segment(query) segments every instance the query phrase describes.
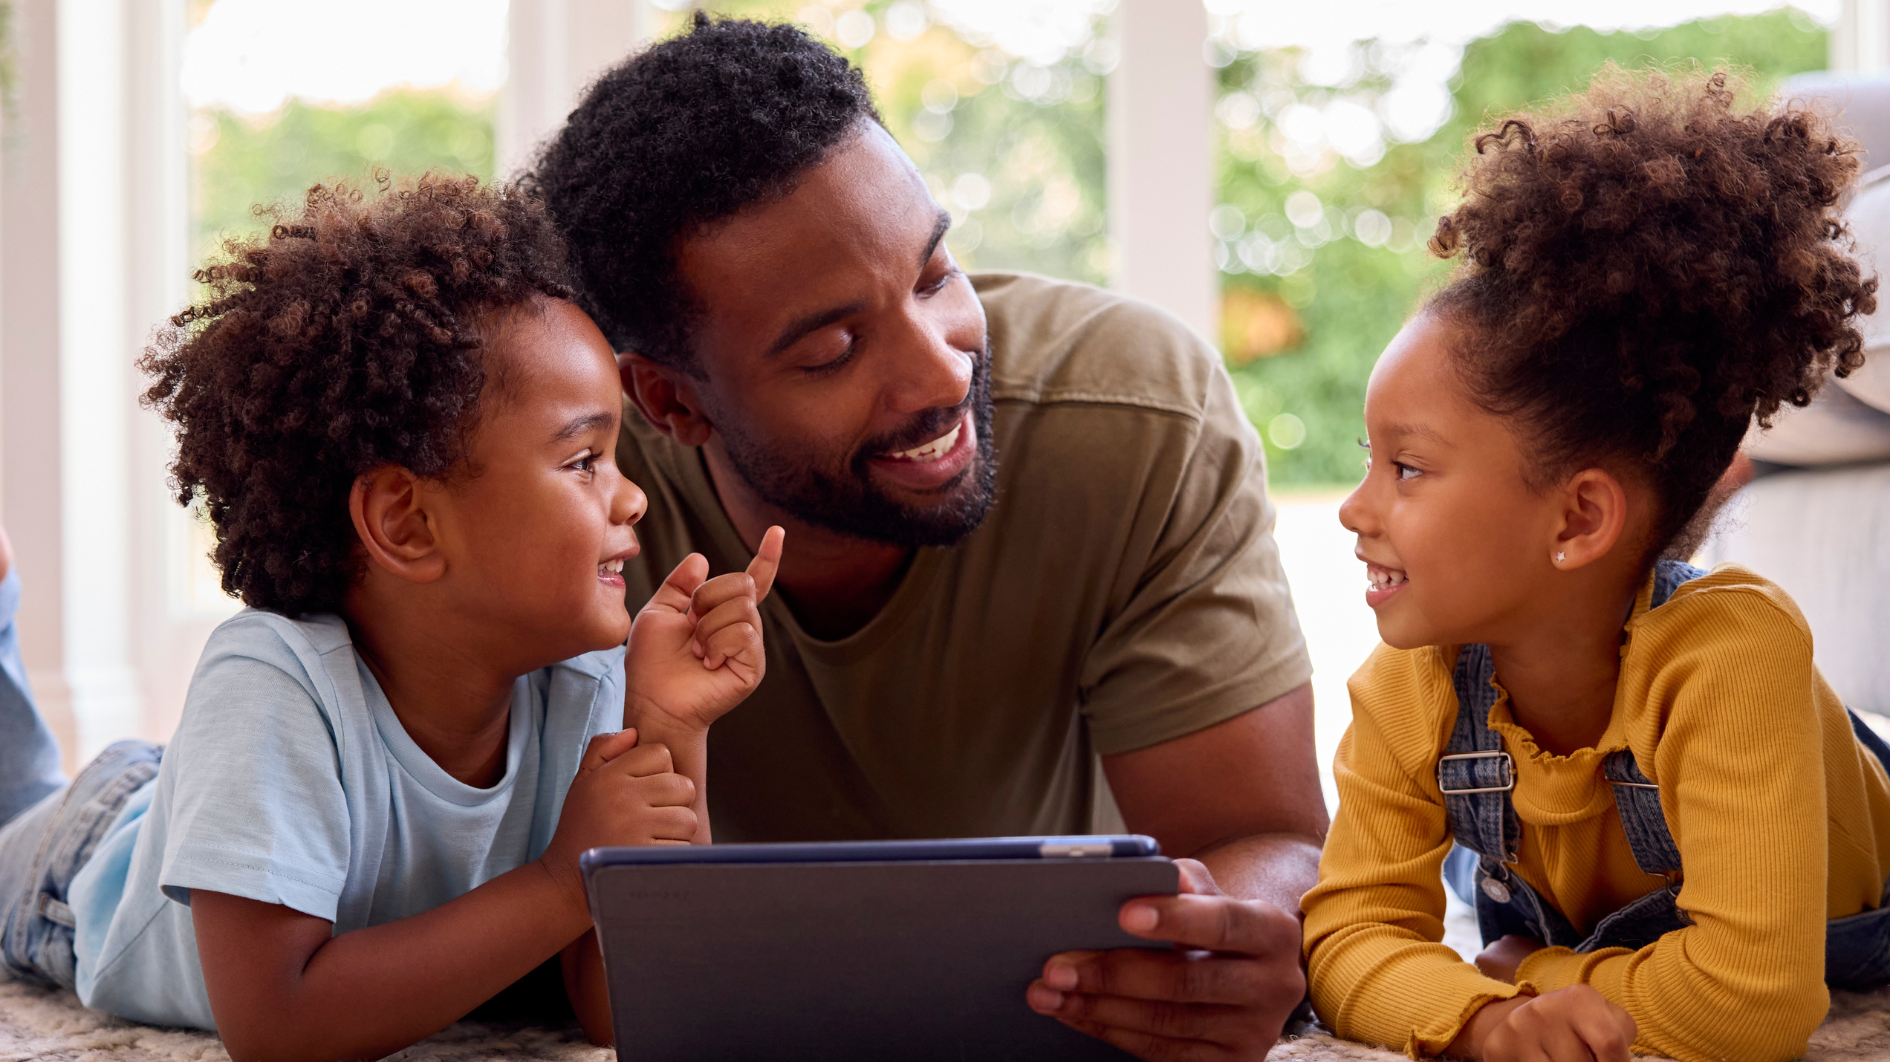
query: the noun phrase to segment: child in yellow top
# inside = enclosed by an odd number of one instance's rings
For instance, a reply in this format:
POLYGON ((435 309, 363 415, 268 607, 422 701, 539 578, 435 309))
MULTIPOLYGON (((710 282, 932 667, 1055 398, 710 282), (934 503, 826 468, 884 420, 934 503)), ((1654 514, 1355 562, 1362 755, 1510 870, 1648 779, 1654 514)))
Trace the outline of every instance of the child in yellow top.
POLYGON ((1476 1059, 1626 1062, 1631 1046, 1688 1060, 1775 1060, 1799 1056, 1828 1006, 1827 987, 1890 980, 1890 918, 1883 904, 1890 859, 1890 788, 1874 737, 1856 723, 1813 666, 1811 633, 1790 598, 1762 577, 1728 564, 1708 574, 1679 563, 1750 421, 1805 402, 1826 373, 1862 363, 1854 316, 1875 309, 1875 285, 1844 252, 1835 205, 1857 171, 1856 149, 1799 108, 1742 109, 1725 75, 1629 75, 1608 68, 1586 92, 1547 112, 1514 116, 1476 140, 1463 204, 1441 221, 1432 250, 1465 263, 1382 354, 1367 391, 1368 474, 1340 512, 1367 566, 1382 645, 1350 682, 1355 714, 1334 768, 1341 798, 1316 887, 1303 901, 1312 1003, 1339 1036, 1476 1059), (1473 966, 1441 944, 1446 854, 1477 901, 1486 949, 1473 966))

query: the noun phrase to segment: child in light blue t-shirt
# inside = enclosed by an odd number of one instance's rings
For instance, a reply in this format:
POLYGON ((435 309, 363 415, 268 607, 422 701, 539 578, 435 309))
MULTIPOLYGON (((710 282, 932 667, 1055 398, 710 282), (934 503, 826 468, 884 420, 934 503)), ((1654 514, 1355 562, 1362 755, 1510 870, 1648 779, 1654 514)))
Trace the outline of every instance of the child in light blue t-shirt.
POLYGON ((198 274, 209 294, 174 320, 140 364, 155 380, 146 398, 177 430, 176 493, 213 522, 224 588, 250 605, 210 636, 170 746, 120 742, 63 786, 54 745, 27 692, 11 627, 18 577, 0 584, 0 970, 77 990, 84 1004, 145 1022, 216 1029, 235 1058, 378 1058, 434 1033, 557 956, 570 1002, 594 1041, 611 1039, 610 1014, 576 857, 593 845, 707 842, 706 728, 757 686, 764 669, 758 610, 781 554, 781 531, 766 535, 748 572, 709 579, 701 556, 687 558, 631 623, 621 576, 646 499, 612 462, 622 406, 615 355, 574 298, 563 248, 538 203, 514 190, 434 177, 374 194, 318 187, 263 238, 227 243, 225 257, 198 274))

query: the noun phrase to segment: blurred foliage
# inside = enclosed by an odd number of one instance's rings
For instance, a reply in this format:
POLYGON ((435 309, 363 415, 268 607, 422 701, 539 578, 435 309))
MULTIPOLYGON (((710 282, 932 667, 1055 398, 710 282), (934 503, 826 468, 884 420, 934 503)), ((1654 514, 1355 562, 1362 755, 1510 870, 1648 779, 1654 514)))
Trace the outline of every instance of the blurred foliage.
POLYGON ((252 207, 281 200, 299 200, 311 185, 338 179, 368 180, 377 167, 396 175, 417 175, 430 169, 492 176, 494 103, 489 99, 467 98, 448 90, 395 90, 356 106, 329 106, 292 99, 277 111, 257 116, 210 108, 193 112, 190 131, 194 171, 192 208, 200 260, 214 252, 221 235, 251 234, 264 227, 252 207))
MULTIPOLYGON (((1090 39, 1056 62, 1042 65, 1012 56, 989 43, 966 39, 951 27, 934 22, 926 4, 911 0, 717 0, 701 5, 710 13, 795 22, 812 31, 862 66, 887 125, 923 173, 937 201, 953 213, 954 228, 947 241, 962 264, 973 269, 1024 270, 1104 284, 1114 271, 1105 226, 1104 76, 1114 67, 1114 45, 1099 18, 1090 39)), ((682 31, 688 11, 670 12, 659 37, 682 31)))
POLYGON ((1584 27, 1556 31, 1531 23, 1512 23, 1464 48, 1460 69, 1450 82, 1451 114, 1423 143, 1387 143, 1380 158, 1348 161, 1330 147, 1311 152, 1287 138, 1280 125, 1341 100, 1380 113, 1408 53, 1364 41, 1355 48, 1353 74, 1337 85, 1311 85, 1302 73, 1304 55, 1292 49, 1233 55, 1220 73, 1218 152, 1220 201, 1241 212, 1216 214, 1215 225, 1225 240, 1223 290, 1231 308, 1237 293, 1271 293, 1296 311, 1304 341, 1286 350, 1242 349, 1233 334, 1224 337, 1245 410, 1266 437, 1272 481, 1310 485, 1350 483, 1358 477, 1363 394, 1371 365, 1425 289, 1449 271, 1422 248, 1437 215, 1450 209, 1454 179, 1468 135, 1484 118, 1581 88, 1606 60, 1631 68, 1691 61, 1749 68, 1764 91, 1789 74, 1824 68, 1827 38, 1824 29, 1795 9, 1760 15, 1699 20, 1656 31, 1602 33, 1584 27), (1298 216, 1289 221, 1294 194, 1316 195, 1318 210, 1302 195, 1298 216))

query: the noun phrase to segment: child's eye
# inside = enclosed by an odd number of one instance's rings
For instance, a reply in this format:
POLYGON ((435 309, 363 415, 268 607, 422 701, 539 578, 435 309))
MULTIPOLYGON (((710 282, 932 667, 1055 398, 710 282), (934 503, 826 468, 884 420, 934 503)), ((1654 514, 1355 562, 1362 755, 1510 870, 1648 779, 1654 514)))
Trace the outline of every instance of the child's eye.
POLYGON ((1416 477, 1422 474, 1419 470, 1411 466, 1401 463, 1394 462, 1394 467, 1399 481, 1407 481, 1416 477))
POLYGON ((1371 444, 1368 439, 1361 438, 1356 440, 1359 447, 1367 453, 1363 461, 1363 465, 1368 474, 1372 467, 1372 461, 1370 455, 1371 444))
POLYGON ((599 455, 593 452, 587 451, 568 463, 566 467, 585 473, 593 472, 595 463, 599 455))

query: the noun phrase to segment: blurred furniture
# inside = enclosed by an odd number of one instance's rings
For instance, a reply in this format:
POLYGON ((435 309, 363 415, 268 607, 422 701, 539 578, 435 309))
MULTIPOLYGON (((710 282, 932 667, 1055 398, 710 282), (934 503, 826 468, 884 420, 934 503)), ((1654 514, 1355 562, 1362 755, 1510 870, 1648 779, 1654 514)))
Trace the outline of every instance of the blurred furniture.
MULTIPOLYGON (((1769 432, 1754 431, 1744 447, 1762 473, 1729 503, 1703 553, 1707 561, 1740 563, 1779 583, 1796 601, 1813 629, 1815 657, 1825 677, 1853 708, 1890 717, 1890 290, 1884 291, 1884 307, 1860 324, 1866 344, 1866 365, 1846 379, 1830 381, 1808 408, 1783 411, 1769 432)), ((1890 277, 1890 79, 1815 74, 1789 80, 1785 91, 1827 115, 1864 146, 1867 172, 1845 211, 1864 268, 1890 277)))

